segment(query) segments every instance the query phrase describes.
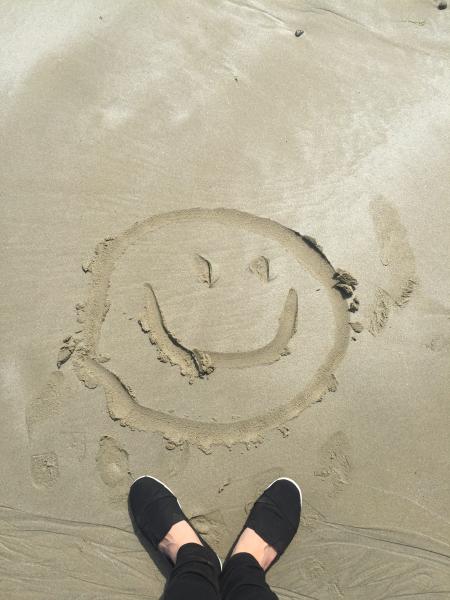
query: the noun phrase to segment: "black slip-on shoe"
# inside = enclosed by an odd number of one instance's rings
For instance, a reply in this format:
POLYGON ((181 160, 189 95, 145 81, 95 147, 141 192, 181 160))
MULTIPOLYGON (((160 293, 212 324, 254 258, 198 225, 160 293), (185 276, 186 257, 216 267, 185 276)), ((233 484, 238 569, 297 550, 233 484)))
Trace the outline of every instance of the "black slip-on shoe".
MULTIPOLYGON (((173 525, 184 520, 188 522, 199 538, 203 546, 208 549, 215 568, 220 572, 222 567, 220 559, 190 523, 183 511, 177 498, 167 486, 155 478, 147 475, 136 479, 130 487, 129 496, 129 506, 132 519, 140 532, 151 545, 158 550, 158 546, 173 525)), ((171 564, 170 558, 166 557, 171 564)))
POLYGON ((241 531, 227 558, 231 557, 233 551, 243 531, 247 528, 251 528, 269 545, 275 549, 277 556, 269 568, 279 559, 291 542, 299 527, 302 503, 302 491, 296 482, 288 478, 279 478, 270 484, 255 502, 241 531))

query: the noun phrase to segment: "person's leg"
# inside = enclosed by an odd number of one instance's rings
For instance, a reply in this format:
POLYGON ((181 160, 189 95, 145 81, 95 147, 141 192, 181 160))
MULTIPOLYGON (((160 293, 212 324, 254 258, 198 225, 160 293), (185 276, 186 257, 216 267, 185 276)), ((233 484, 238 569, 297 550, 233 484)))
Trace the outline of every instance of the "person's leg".
POLYGON ((221 564, 216 554, 205 543, 190 525, 173 493, 162 483, 152 477, 146 476, 138 479, 131 486, 129 496, 130 513, 135 526, 148 543, 167 557, 173 568, 167 583, 165 593, 165 600, 220 600, 218 577, 221 570, 221 564))
POLYGON ((239 538, 232 550, 231 555, 226 561, 220 579, 220 587, 223 600, 277 600, 277 596, 271 591, 265 579, 265 573, 275 561, 280 557, 292 540, 299 526, 302 500, 301 491, 297 484, 289 479, 282 478, 272 483, 263 493, 255 503, 239 538))
POLYGON ((164 596, 164 600, 220 600, 218 580, 217 566, 215 562, 215 556, 213 552, 204 546, 194 543, 187 543, 180 547, 174 568, 171 573, 167 583, 164 596))
POLYGON ((223 600, 277 600, 278 598, 271 590, 265 579, 265 572, 253 555, 249 553, 237 553, 230 557, 226 562, 220 580, 220 587, 223 600))

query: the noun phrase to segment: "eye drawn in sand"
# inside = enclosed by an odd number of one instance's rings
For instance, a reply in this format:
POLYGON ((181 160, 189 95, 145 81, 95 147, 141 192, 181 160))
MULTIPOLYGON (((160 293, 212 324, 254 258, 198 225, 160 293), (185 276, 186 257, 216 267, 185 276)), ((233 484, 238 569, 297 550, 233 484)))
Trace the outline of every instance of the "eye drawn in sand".
POLYGON ((196 265, 199 275, 199 282, 206 284, 210 289, 217 282, 219 278, 216 274, 216 269, 213 270, 213 264, 207 259, 199 254, 195 258, 196 265))
POLYGON ((270 270, 269 272, 270 264, 269 259, 264 256, 259 256, 252 261, 249 266, 249 270, 253 273, 258 276, 260 280, 266 283, 273 279, 270 275, 270 270))
MULTIPOLYGON (((258 440, 263 432, 280 426, 296 416, 327 393, 333 373, 343 358, 349 342, 348 305, 344 293, 337 287, 336 272, 317 243, 274 221, 231 209, 208 209, 195 208, 156 215, 135 224, 114 238, 107 238, 98 245, 88 271, 90 278, 88 297, 82 308, 83 331, 73 352, 74 368, 80 380, 90 387, 103 386, 110 417, 133 429, 158 432, 176 444, 188 441, 207 451, 213 445, 222 444, 227 445, 258 440), (142 237, 162 228, 187 223, 194 223, 206 227, 210 223, 236 227, 246 233, 259 235, 275 242, 317 281, 329 301, 334 321, 334 340, 331 348, 324 357, 317 357, 317 370, 309 380, 299 383, 299 392, 280 405, 252 417, 226 422, 202 422, 168 413, 158 407, 143 406, 127 384, 108 368, 97 354, 102 326, 109 309, 108 290, 115 267, 127 250, 142 237)), ((287 344, 296 332, 297 322, 298 298, 296 289, 292 288, 287 291, 277 330, 269 343, 259 348, 240 352, 214 352, 206 348, 189 348, 171 333, 151 282, 144 282, 146 295, 140 326, 157 350, 160 359, 176 366, 188 381, 204 379, 218 369, 241 369, 270 364, 283 358, 287 351, 287 344)), ((197 264, 201 267, 200 278, 209 287, 218 282, 213 264, 203 256, 198 256, 197 264)), ((270 281, 269 264, 259 257, 253 268, 256 275, 264 280, 270 281)))
POLYGON ((399 214, 392 204, 383 199, 376 199, 369 205, 380 250, 380 260, 386 271, 385 282, 376 288, 374 301, 370 313, 370 321, 368 327, 369 332, 374 336, 380 334, 385 326, 393 309, 397 307, 402 308, 408 303, 417 283, 414 254, 409 244, 407 232, 400 220, 399 214))

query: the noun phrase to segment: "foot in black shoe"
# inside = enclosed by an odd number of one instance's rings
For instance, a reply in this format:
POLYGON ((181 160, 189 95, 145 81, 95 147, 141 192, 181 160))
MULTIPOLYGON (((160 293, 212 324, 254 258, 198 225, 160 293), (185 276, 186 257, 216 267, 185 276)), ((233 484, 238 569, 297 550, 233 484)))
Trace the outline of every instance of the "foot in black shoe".
MULTIPOLYGON (((151 545, 159 550, 168 557, 171 562, 175 563, 179 548, 185 544, 192 543, 208 547, 191 526, 183 512, 177 499, 170 489, 158 480, 149 476, 145 476, 138 479, 132 484, 129 494, 129 504, 131 513, 136 525, 151 545)), ((220 562, 218 557, 214 554, 218 564, 220 569, 220 562)))
POLYGON ((201 546, 202 544, 199 538, 193 529, 187 521, 183 520, 172 526, 158 546, 158 550, 164 554, 175 564, 179 548, 184 545, 189 543, 193 543, 201 546))
POLYGON ((272 483, 263 493, 255 503, 244 526, 243 530, 232 552, 233 555, 244 552, 252 555, 259 563, 262 568, 266 571, 273 563, 286 549, 297 532, 300 520, 302 497, 300 487, 293 481, 286 478, 280 478, 272 483))

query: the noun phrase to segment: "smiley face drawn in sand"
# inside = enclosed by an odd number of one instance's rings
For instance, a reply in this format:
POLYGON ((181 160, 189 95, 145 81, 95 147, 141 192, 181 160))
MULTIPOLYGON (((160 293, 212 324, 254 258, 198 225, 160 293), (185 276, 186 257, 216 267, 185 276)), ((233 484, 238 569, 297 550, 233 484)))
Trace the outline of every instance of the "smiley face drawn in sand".
MULTIPOLYGON (((284 355, 288 354, 288 343, 296 331, 296 326, 298 307, 298 299, 297 292, 291 288, 288 292, 285 300, 283 309, 278 319, 279 324, 276 334, 270 342, 258 348, 247 351, 231 352, 217 352, 185 347, 173 334, 166 325, 156 294, 151 284, 145 283, 146 291, 145 311, 139 320, 142 331, 148 334, 151 343, 157 347, 159 360, 179 366, 181 375, 186 376, 190 384, 197 378, 202 378, 212 374, 216 368, 243 368, 270 364, 278 360, 284 355)), ((260 256, 250 263, 250 270, 256 273, 262 280, 269 281, 268 261, 264 256, 260 256)), ((211 265, 207 259, 198 255, 196 258, 201 270, 201 279, 211 288, 214 282, 211 265)))
MULTIPOLYGON (((157 215, 137 223, 116 237, 106 239, 97 246, 93 261, 85 269, 91 276, 88 299, 82 308, 83 336, 74 353, 74 364, 78 377, 89 387, 102 386, 105 392, 110 417, 133 429, 158 432, 175 444, 189 441, 206 450, 215 444, 231 445, 235 443, 256 441, 264 431, 281 426, 322 397, 332 385, 334 371, 344 356, 349 339, 348 306, 341 293, 335 286, 335 271, 319 247, 310 239, 274 221, 231 209, 207 209, 196 208, 157 215), (249 237, 253 235, 277 245, 295 266, 308 274, 318 291, 325 295, 332 321, 330 346, 322 357, 314 358, 314 370, 308 379, 297 383, 297 393, 274 406, 260 405, 254 415, 224 422, 207 422, 164 410, 164 398, 156 398, 147 405, 130 388, 124 377, 120 377, 104 363, 99 350, 102 328, 110 307, 109 292, 114 273, 124 256, 144 238, 155 236, 161 231, 174 226, 183 227, 191 224, 199 225, 202 229, 219 225, 224 228, 234 228, 249 237)), ((298 318, 302 326, 304 315, 298 315, 299 296, 295 285, 283 290, 284 302, 278 314, 278 327, 269 342, 248 349, 217 351, 190 344, 171 331, 172 321, 165 319, 166 302, 160 302, 160 295, 151 281, 141 281, 139 287, 141 298, 141 312, 136 317, 142 330, 157 348, 160 358, 176 366, 188 381, 203 380, 199 385, 210 385, 210 375, 225 371, 231 373, 247 369, 255 375, 262 365, 276 365, 289 360, 287 346, 295 336, 298 318)), ((217 283, 211 262, 199 252, 196 259, 203 283, 219 292, 221 281, 217 283)), ((247 271, 270 286, 269 261, 262 253, 247 264, 247 271)), ((294 372, 299 363, 296 357, 288 368, 294 372)), ((187 386, 191 389, 199 386, 187 386)))

